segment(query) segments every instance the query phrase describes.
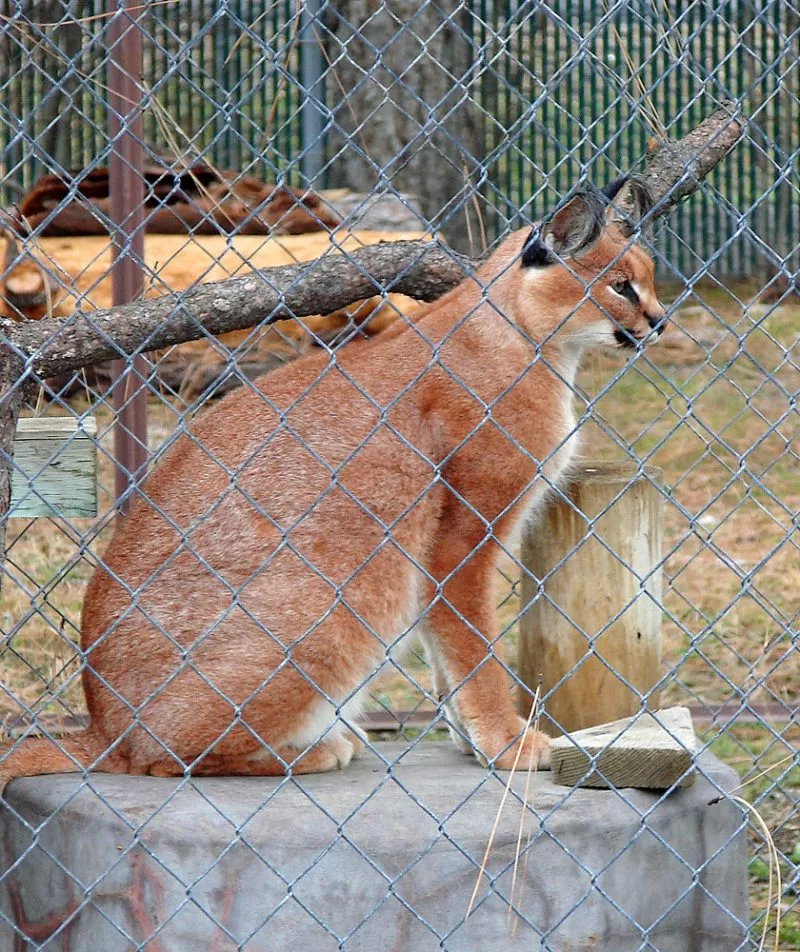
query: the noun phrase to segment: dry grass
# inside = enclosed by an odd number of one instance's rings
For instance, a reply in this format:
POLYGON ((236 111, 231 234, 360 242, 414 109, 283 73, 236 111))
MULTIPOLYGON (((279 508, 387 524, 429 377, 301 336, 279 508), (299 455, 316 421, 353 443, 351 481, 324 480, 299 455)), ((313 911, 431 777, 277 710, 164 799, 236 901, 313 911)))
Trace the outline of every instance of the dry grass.
MULTIPOLYGON (((769 829, 777 851, 784 884, 789 884, 781 899, 782 913, 779 948, 783 950, 800 950, 800 904, 790 898, 800 893, 800 814, 797 807, 800 790, 800 768, 795 761, 784 759, 800 749, 800 725, 796 722, 778 732, 774 729, 753 725, 736 726, 712 741, 710 750, 738 771, 742 780, 741 796, 755 806, 769 829)), ((762 929, 761 916, 767 912, 768 880, 768 860, 766 843, 756 824, 751 824, 748 833, 751 857, 749 867, 751 916, 753 920, 752 935, 760 939, 762 929)), ((765 948, 772 949, 774 944, 774 908, 773 904, 765 948)))

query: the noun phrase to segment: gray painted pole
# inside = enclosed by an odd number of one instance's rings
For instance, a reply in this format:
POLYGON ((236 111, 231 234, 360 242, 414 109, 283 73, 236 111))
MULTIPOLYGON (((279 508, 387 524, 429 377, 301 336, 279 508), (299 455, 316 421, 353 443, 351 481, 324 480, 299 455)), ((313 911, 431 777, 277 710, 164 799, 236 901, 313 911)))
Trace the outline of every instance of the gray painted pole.
POLYGON ((300 77, 304 96, 301 108, 301 145, 303 150, 300 161, 300 169, 307 187, 320 187, 320 183, 316 181, 323 166, 323 137, 325 129, 325 113, 322 76, 326 65, 321 46, 323 29, 319 15, 325 0, 305 0, 302 6, 299 36, 301 53, 300 62, 300 77))

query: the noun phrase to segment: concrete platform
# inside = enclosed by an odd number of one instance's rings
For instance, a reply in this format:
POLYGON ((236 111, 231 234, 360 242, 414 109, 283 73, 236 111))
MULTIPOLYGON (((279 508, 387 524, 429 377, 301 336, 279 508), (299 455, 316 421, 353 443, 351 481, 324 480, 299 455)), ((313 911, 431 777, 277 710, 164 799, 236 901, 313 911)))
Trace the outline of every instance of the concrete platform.
MULTIPOLYGON (((4 952, 133 952, 280 952, 476 950, 516 948, 564 952, 656 950, 660 952, 728 952, 745 947, 747 908, 745 844, 740 810, 728 802, 706 805, 718 791, 703 774, 725 789, 737 783, 734 772, 709 756, 700 757, 698 782, 665 797, 636 790, 624 791, 628 803, 615 791, 558 787, 546 772, 537 777, 531 800, 541 819, 528 859, 516 936, 509 937, 508 900, 519 817, 519 797, 508 797, 488 868, 496 882, 484 881, 475 911, 466 923, 464 915, 502 793, 505 775, 492 775, 445 743, 424 743, 409 751, 403 744, 375 745, 392 770, 371 753, 344 771, 286 781, 246 778, 202 779, 185 785, 172 780, 94 775, 83 788, 76 776, 20 779, 8 786, 0 826, 0 911, 0 949, 4 952)), ((513 785, 521 794, 524 776, 513 785)))

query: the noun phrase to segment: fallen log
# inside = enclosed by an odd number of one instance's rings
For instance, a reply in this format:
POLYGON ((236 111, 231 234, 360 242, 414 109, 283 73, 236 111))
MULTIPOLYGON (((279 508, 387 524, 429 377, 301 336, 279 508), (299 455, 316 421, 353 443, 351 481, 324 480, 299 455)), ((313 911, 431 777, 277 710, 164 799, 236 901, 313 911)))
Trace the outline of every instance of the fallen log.
MULTIPOLYGON (((232 171, 220 171, 200 162, 187 167, 166 163, 146 165, 141 174, 147 186, 145 231, 149 234, 191 234, 206 235, 231 234, 270 235, 299 234, 335 228, 341 220, 318 194, 262 182, 252 176, 232 171)), ((41 177, 23 198, 16 213, 9 213, 6 222, 21 236, 35 231, 39 237, 63 237, 108 235, 112 220, 109 171, 104 168, 87 169, 77 169, 65 175, 51 174, 41 177)))

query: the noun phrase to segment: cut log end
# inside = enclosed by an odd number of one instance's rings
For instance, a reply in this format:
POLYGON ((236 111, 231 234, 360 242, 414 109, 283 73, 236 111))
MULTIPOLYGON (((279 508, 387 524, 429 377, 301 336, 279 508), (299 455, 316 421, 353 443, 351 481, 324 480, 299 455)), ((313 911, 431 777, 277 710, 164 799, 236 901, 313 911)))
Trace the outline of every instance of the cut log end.
POLYGON ((53 290, 54 283, 39 263, 27 255, 21 257, 17 241, 7 236, 5 252, 3 257, 5 273, 2 278, 1 294, 5 304, 4 310, 8 311, 12 317, 27 319, 38 319, 45 316, 49 293, 53 290))
POLYGON ((12 271, 7 277, 5 282, 6 296, 21 302, 44 295, 46 291, 46 284, 43 274, 32 266, 23 264, 12 271))

